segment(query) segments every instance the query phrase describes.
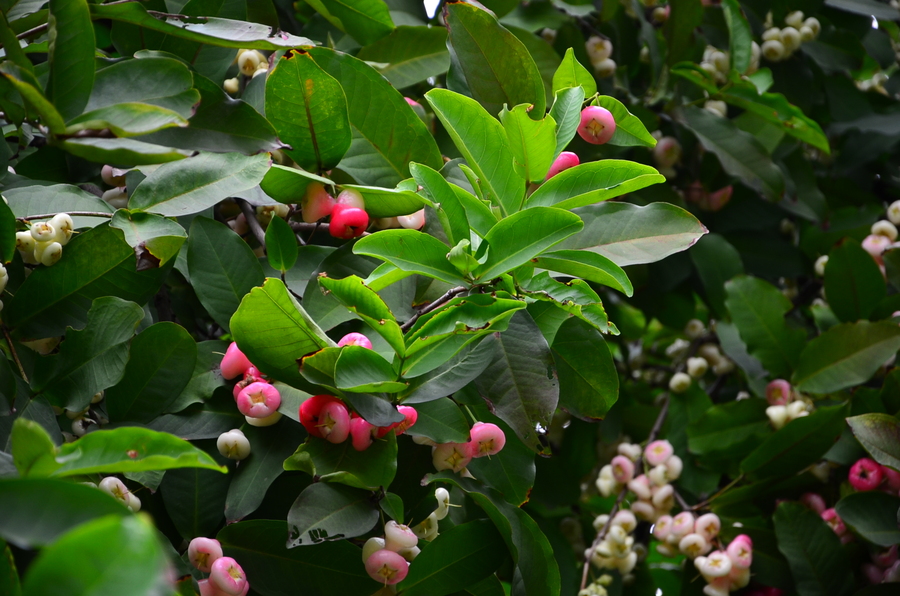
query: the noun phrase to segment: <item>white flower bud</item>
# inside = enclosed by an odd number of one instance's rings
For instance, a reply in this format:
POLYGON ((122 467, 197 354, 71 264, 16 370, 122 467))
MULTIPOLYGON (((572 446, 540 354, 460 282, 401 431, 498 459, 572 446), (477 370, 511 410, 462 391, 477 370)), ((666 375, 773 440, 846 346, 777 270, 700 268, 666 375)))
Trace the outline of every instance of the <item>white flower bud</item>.
POLYGON ((813 41, 816 37, 815 33, 810 27, 803 25, 798 29, 800 36, 801 42, 808 42, 813 41))
POLYGON ((628 537, 628 533, 622 527, 617 525, 612 525, 609 529, 607 533, 606 539, 615 544, 624 545, 628 537))
POLYGON ((608 58, 602 61, 592 63, 596 74, 600 78, 607 78, 612 76, 616 73, 617 65, 616 63, 612 58, 608 58))
POLYGON ((687 360, 686 366, 688 375, 696 379, 703 377, 709 368, 709 363, 704 357, 692 357, 687 360))
POLYGON ((635 552, 631 552, 625 557, 621 558, 616 561, 616 566, 620 572, 620 573, 624 575, 630 573, 635 568, 637 561, 637 555, 635 552))
POLYGON ((30 227, 30 232, 36 243, 37 242, 51 242, 55 240, 56 235, 56 231, 53 225, 48 222, 36 222, 30 227))
POLYGON ((652 503, 654 507, 660 510, 667 511, 671 510, 674 505, 674 489, 671 484, 666 484, 657 488, 653 492, 652 503))
POLYGON ((896 226, 888 220, 880 220, 871 225, 871 234, 887 237, 892 242, 896 241, 898 236, 898 231, 896 226))
POLYGON ((730 572, 732 567, 732 562, 725 552, 721 551, 714 551, 707 557, 697 557, 694 561, 696 567, 707 581, 714 578, 727 576, 730 572))
POLYGON ((729 373, 733 372, 735 367, 733 361, 727 358, 722 357, 718 362, 713 365, 713 371, 715 374, 720 376, 729 374, 729 373))
POLYGON ((685 335, 690 339, 696 339, 702 336, 706 331, 704 323, 698 319, 689 320, 684 329, 685 335))
POLYGON ((242 460, 249 456, 251 449, 250 444, 243 432, 238 429, 233 429, 219 435, 217 442, 217 447, 221 455, 227 458, 237 460, 242 460))
POLYGON ((592 63, 598 63, 609 58, 611 56, 613 48, 611 41, 597 36, 591 36, 586 42, 586 49, 588 56, 592 63))
POLYGON ((785 18, 785 23, 790 26, 795 28, 799 28, 803 24, 804 14, 802 11, 791 11, 785 18))
POLYGON ((803 25, 811 29, 816 37, 818 36, 821 30, 821 26, 819 21, 814 17, 809 17, 804 21, 803 25))
POLYGON ((786 50, 782 42, 778 39, 771 39, 764 41, 761 47, 761 53, 765 59, 773 62, 782 60, 785 56, 786 50))
POLYGON ((825 268, 829 258, 828 255, 822 255, 815 261, 814 268, 815 272, 817 276, 823 277, 825 272, 825 268))
POLYGON ((239 55, 237 63, 240 71, 246 76, 252 76, 259 66, 260 64, 260 60, 259 56, 256 52, 247 50, 249 51, 244 51, 239 55))
POLYGON ((678 544, 678 548, 681 553, 691 558, 694 558, 704 554, 709 549, 709 545, 707 541, 702 535, 696 533, 692 533, 683 537, 678 544))
POLYGON ((788 420, 787 408, 784 406, 778 405, 776 406, 771 406, 766 409, 766 414, 772 425, 777 431, 784 427, 788 420))
POLYGON ((727 118, 727 105, 724 101, 712 100, 707 100, 704 105, 704 109, 718 116, 723 118, 727 118))
POLYGON ((776 27, 768 29, 762 34, 762 38, 763 42, 771 40, 780 40, 781 34, 781 30, 776 27))
POLYGON ((791 53, 800 47, 801 42, 801 37, 799 31, 793 27, 785 27, 781 32, 781 42, 786 52, 791 53))
POLYGON ((629 510, 623 509, 618 511, 612 519, 612 525, 619 526, 628 533, 633 532, 637 525, 637 521, 634 514, 629 510))
POLYGON ((594 520, 592 525, 597 532, 600 532, 605 525, 609 522, 609 516, 605 514, 602 514, 597 516, 594 520))
POLYGON ((720 51, 715 51, 712 55, 710 60, 718 71, 724 73, 728 72, 730 68, 730 64, 729 57, 725 53, 720 51))
POLYGON ((683 462, 681 458, 676 455, 671 455, 664 464, 667 469, 667 476, 670 481, 678 480, 683 470, 683 462))
POLYGON ((236 94, 239 90, 239 81, 237 77, 234 78, 226 79, 223 84, 224 91, 230 95, 236 94))
POLYGON ((692 383, 691 377, 687 374, 679 371, 672 376, 669 382, 669 389, 674 393, 682 393, 688 390, 692 383))

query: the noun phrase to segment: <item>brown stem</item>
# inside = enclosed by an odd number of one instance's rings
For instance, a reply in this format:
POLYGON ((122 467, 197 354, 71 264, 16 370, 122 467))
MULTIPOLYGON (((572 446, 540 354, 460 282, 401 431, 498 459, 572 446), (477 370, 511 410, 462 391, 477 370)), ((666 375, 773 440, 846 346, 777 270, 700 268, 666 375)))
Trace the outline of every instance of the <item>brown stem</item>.
POLYGON ((16 351, 14 347, 13 342, 8 332, 7 328, 4 325, 2 328, 3 334, 8 344, 11 353, 23 380, 27 383, 29 383, 29 380, 26 374, 16 351))
MULTIPOLYGON (((114 214, 107 212, 83 211, 68 211, 67 214, 71 216, 100 217, 112 218, 114 214)), ((58 214, 58 213, 39 214, 15 218, 19 221, 26 221, 51 218, 58 214)))
POLYGON ((49 23, 44 23, 33 28, 29 30, 23 32, 17 35, 17 39, 23 39, 41 33, 49 27, 49 23))
POLYGON ((262 227, 257 218, 255 210, 249 203, 242 199, 237 198, 235 199, 244 215, 250 229, 254 236, 260 244, 261 246, 265 247, 265 232, 262 227))
POLYGON ((434 310, 449 301, 456 296, 466 291, 465 287, 459 286, 449 290, 443 295, 418 312, 401 326, 401 331, 405 332, 409 330, 421 316, 434 310))

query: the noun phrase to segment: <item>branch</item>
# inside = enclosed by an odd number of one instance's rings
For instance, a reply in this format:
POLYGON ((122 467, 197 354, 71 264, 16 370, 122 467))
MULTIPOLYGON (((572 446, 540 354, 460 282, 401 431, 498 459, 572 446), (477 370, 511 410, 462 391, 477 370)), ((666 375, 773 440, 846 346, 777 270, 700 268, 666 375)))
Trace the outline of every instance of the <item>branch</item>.
POLYGON ((27 383, 30 383, 19 358, 9 334, 7 329, 4 325, 2 328, 3 334, 8 344, 11 353, 23 380, 27 383))
MULTIPOLYGON (((100 217, 112 218, 115 213, 88 211, 67 211, 66 213, 71 216, 100 217)), ((56 213, 40 214, 15 218, 19 221, 26 221, 52 218, 61 212, 56 213)))
POLYGON ((44 23, 24 32, 17 35, 16 38, 20 40, 37 34, 42 32, 48 28, 49 23, 44 23))
MULTIPOLYGON (((320 229, 325 230, 329 230, 329 223, 322 223, 318 222, 314 223, 288 222, 294 232, 310 232, 314 234, 316 230, 320 229)), ((370 232, 363 232, 360 236, 368 236, 370 232)))
POLYGON ((421 316, 434 310, 449 301, 456 296, 466 291, 465 287, 459 286, 449 290, 443 295, 418 312, 401 326, 401 331, 404 333, 410 329, 421 316))
POLYGON ((653 442, 659 433, 667 415, 670 401, 670 395, 667 392, 661 409, 647 439, 648 443, 653 442))
POLYGON ((244 200, 239 198, 235 198, 246 220, 251 231, 261 246, 265 247, 265 232, 262 228, 256 216, 255 210, 249 203, 244 200))

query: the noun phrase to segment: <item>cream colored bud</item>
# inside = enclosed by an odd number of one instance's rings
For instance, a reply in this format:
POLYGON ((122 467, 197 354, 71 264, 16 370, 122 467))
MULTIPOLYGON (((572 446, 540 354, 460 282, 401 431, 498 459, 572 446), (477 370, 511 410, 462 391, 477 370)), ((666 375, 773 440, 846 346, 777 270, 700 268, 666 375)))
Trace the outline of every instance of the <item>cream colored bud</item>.
POLYGON ((829 259, 829 255, 822 255, 815 261, 814 268, 815 272, 817 276, 823 277, 825 273, 825 269, 829 259))
POLYGON ((816 37, 818 36, 821 30, 821 25, 819 21, 814 17, 809 17, 804 21, 803 25, 811 29, 816 37))
POLYGON ((35 251, 35 259, 38 259, 42 265, 49 267, 57 263, 61 258, 63 249, 60 243, 55 241, 46 243, 40 242, 36 244, 35 251))
POLYGON ((613 49, 611 41, 597 36, 591 36, 586 42, 586 49, 588 56, 592 63, 599 63, 611 56, 613 49))
POLYGON ((54 240, 58 242, 63 246, 67 244, 71 238, 74 232, 74 223, 71 217, 66 213, 58 213, 49 222, 51 226, 53 226, 56 231, 54 240))
POLYGON ((723 73, 727 73, 729 71, 730 65, 729 57, 725 53, 720 51, 715 51, 711 57, 711 61, 715 66, 717 70, 723 73))
POLYGON ((799 31, 793 27, 785 27, 781 32, 780 40, 783 45, 786 52, 791 53, 800 47, 801 41, 801 37, 799 31))
POLYGON ((879 220, 872 225, 870 234, 883 236, 888 238, 892 242, 896 241, 898 236, 898 229, 894 224, 886 220, 879 220))
POLYGON ((235 78, 226 79, 223 84, 224 91, 230 95, 235 95, 240 90, 239 80, 236 76, 235 78))
POLYGON ((813 41, 816 37, 816 36, 812 29, 804 25, 799 28, 800 39, 802 43, 813 41))
POLYGON ((220 434, 217 440, 217 448, 222 455, 227 458, 237 460, 242 460, 250 455, 251 447, 249 442, 243 433, 238 429, 233 429, 224 433, 220 434))
POLYGON ((777 406, 771 406, 766 409, 766 414, 775 430, 781 430, 788 421, 787 407, 779 405, 777 406))
POLYGON ((704 105, 704 109, 713 114, 723 118, 727 118, 727 105, 724 101, 712 100, 707 100, 704 105))
POLYGON ((684 332, 687 337, 691 339, 696 339, 702 336, 706 331, 704 323, 698 319, 690 319, 684 328, 684 332))
POLYGON ((761 53, 765 59, 773 62, 782 60, 785 56, 785 47, 781 41, 776 39, 765 40, 761 47, 761 53))
POLYGON ((688 390, 693 382, 691 378, 687 373, 679 372, 673 375, 669 382, 669 389, 674 393, 682 393, 688 390))
POLYGON ((101 198, 113 207, 118 209, 127 207, 128 197, 125 187, 115 187, 104 192, 101 198))
POLYGON ((790 26, 799 29, 803 25, 804 17, 804 13, 801 11, 793 11, 788 14, 785 18, 785 23, 790 26))
POLYGON ((892 202, 886 211, 886 215, 888 219, 892 223, 896 225, 900 225, 900 200, 892 202))
POLYGON ((252 76, 260 65, 260 59, 256 52, 250 51, 244 51, 239 55, 237 63, 240 71, 246 76, 252 76))
POLYGON ((607 78, 612 76, 616 73, 617 66, 616 62, 610 58, 608 58, 602 61, 593 63, 594 69, 598 77, 603 78, 607 78))
POLYGON ((781 30, 776 27, 768 29, 762 34, 762 38, 763 42, 771 40, 780 40, 781 36, 781 30))
POLYGON ((704 357, 692 357, 687 360, 687 373, 693 378, 697 379, 703 377, 709 368, 709 363, 704 357))
POLYGON ((30 229, 30 232, 36 243, 55 241, 56 231, 54 226, 48 222, 35 222, 30 229))

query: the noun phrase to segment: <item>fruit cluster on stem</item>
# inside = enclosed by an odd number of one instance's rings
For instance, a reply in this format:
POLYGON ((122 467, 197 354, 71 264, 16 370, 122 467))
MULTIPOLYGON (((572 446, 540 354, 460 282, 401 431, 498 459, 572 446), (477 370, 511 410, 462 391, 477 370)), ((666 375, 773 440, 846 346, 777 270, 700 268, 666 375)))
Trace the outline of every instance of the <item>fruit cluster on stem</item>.
POLYGON ((245 596, 249 591, 250 585, 242 568, 233 558, 223 556, 223 551, 221 545, 217 540, 203 537, 196 537, 190 542, 187 553, 190 563, 202 573, 208 573, 209 577, 198 581, 200 596, 245 596))

